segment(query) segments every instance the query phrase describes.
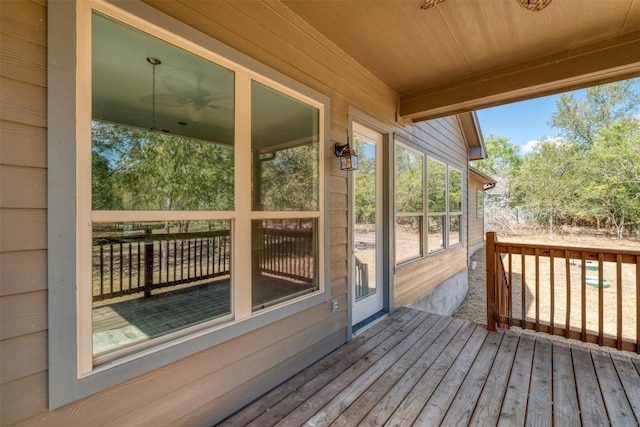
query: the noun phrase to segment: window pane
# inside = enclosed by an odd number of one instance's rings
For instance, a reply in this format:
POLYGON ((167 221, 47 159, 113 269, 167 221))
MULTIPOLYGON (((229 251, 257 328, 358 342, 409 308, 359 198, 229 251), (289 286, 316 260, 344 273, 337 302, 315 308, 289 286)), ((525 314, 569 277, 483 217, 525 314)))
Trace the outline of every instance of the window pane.
POLYGON ((289 219, 287 220, 252 220, 252 302, 254 311, 318 290, 317 229, 317 219, 289 219))
POLYGON ((395 229, 396 243, 395 247, 396 255, 396 264, 422 256, 422 230, 423 216, 403 216, 396 218, 396 231, 395 229))
POLYGON ((423 156, 417 153, 405 148, 400 145, 396 145, 396 174, 395 178, 396 192, 396 212, 423 212, 423 156))
POLYGON ((97 121, 92 121, 92 209, 100 210, 233 210, 234 203, 233 184, 234 159, 232 147, 205 141, 97 121))
POLYGON ((428 160, 427 173, 428 197, 428 211, 432 213, 441 212, 446 212, 446 165, 433 159, 429 158, 428 160))
POLYGON ((482 218, 484 214, 484 192, 481 190, 477 190, 477 216, 478 218, 482 218))
POLYGON ((92 283, 93 295, 93 355, 98 356, 137 343, 159 337, 210 320, 231 314, 230 277, 231 253, 230 220, 218 221, 187 221, 102 223, 93 225, 92 283))
POLYGON ((450 167, 449 170, 449 212, 462 212, 462 175, 461 171, 450 167))
POLYGON ((253 211, 315 211, 319 209, 319 153, 318 149, 319 127, 319 110, 289 96, 256 82, 252 82, 252 117, 251 122, 253 163, 252 167, 253 181, 253 211))
POLYGON ((444 215, 440 215, 436 216, 428 216, 428 251, 429 253, 444 249, 445 248, 444 235, 444 227, 446 216, 444 215))
POLYGON ((94 12, 92 31, 92 176, 93 210, 233 210, 234 142, 234 72, 148 34, 94 12))
POLYGON ((461 228, 460 228, 462 221, 462 215, 451 215, 449 219, 449 245, 451 246, 456 244, 461 243, 461 228))

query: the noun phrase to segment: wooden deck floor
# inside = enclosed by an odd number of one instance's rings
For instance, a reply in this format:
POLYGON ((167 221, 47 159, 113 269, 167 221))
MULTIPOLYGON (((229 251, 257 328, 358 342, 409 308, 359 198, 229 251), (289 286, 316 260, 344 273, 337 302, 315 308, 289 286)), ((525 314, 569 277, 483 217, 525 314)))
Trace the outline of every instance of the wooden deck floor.
POLYGON ((500 425, 514 426, 527 425, 571 426, 576 425, 640 425, 640 358, 612 354, 510 331, 487 332, 484 326, 458 319, 403 308, 223 422, 224 426, 287 426, 310 425, 354 426, 411 425, 421 426, 500 425))

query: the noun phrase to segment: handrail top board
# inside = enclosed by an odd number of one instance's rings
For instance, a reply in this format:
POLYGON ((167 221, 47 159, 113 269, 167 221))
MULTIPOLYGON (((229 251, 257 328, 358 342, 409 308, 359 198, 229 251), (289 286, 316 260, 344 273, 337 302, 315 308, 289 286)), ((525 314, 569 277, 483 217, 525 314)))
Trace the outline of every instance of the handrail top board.
POLYGON ((565 258, 565 254, 571 259, 576 259, 581 260, 584 254, 584 260, 599 261, 599 254, 603 254, 603 261, 617 262, 619 255, 623 256, 621 262, 625 263, 636 264, 639 256, 640 258, 640 251, 603 248, 568 246, 560 246, 524 243, 504 242, 495 242, 496 252, 503 254, 507 254, 511 248, 511 254, 519 254, 532 255, 536 255, 536 250, 538 250, 538 256, 551 257, 551 251, 554 250, 554 257, 559 258, 565 258))

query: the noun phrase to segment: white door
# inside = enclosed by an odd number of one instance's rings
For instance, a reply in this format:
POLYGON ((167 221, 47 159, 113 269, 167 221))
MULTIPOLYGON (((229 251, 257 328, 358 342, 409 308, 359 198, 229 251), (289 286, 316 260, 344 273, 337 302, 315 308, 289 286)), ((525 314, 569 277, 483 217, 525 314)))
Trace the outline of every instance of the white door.
POLYGON ((352 142, 358 157, 358 169, 353 171, 351 228, 352 232, 353 251, 351 263, 352 319, 353 326, 381 311, 384 307, 384 299, 382 272, 383 241, 382 236, 382 210, 382 158, 384 135, 353 121, 352 126, 353 135, 352 142))

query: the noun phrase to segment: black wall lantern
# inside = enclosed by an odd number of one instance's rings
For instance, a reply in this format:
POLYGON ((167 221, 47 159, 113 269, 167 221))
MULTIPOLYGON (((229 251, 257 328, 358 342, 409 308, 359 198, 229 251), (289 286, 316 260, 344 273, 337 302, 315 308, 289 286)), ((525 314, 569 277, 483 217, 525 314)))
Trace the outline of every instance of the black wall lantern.
POLYGON ((340 164, 341 170, 349 171, 358 169, 358 158, 354 150, 350 147, 349 143, 349 139, 347 136, 347 143, 343 145, 336 143, 335 146, 335 154, 340 160, 340 164))

